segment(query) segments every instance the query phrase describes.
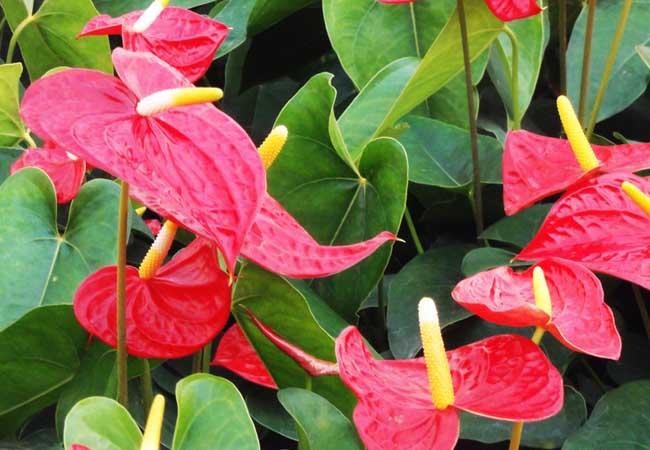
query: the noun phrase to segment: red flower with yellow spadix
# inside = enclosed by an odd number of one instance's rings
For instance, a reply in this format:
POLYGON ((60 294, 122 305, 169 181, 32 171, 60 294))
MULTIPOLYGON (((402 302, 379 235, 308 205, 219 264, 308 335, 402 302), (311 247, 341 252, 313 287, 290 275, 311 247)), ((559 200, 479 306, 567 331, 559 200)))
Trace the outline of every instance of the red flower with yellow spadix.
POLYGON ((521 273, 514 272, 511 268, 501 267, 476 274, 460 282, 451 293, 454 300, 483 319, 502 325, 515 327, 534 326, 550 332, 561 342, 572 350, 603 358, 619 359, 621 350, 621 339, 615 325, 612 311, 604 301, 602 287, 597 277, 582 265, 558 259, 546 259, 521 273))
POLYGON ((594 271, 607 274, 650 288, 650 220, 642 208, 622 188, 623 183, 636 186, 645 197, 650 191, 650 180, 628 173, 612 173, 585 180, 575 186, 556 201, 536 235, 524 249, 515 257, 519 260, 539 260, 555 257, 579 263, 594 271))
POLYGON ((255 146, 242 128, 228 116, 209 103, 222 97, 222 90, 214 88, 195 88, 181 73, 150 53, 137 53, 119 48, 113 51, 113 62, 120 79, 95 70, 70 69, 47 76, 33 83, 26 91, 21 104, 21 114, 27 126, 45 140, 52 142, 93 165, 129 183, 131 196, 149 208, 198 235, 214 241, 222 252, 231 273, 245 237, 262 205, 266 188, 265 172, 255 146))
MULTIPOLYGON (((328 276, 346 269, 373 253, 378 247, 387 241, 398 239, 392 233, 383 232, 371 239, 351 245, 333 246, 321 245, 275 200, 267 193, 264 197, 262 207, 246 237, 241 251, 243 256, 270 271, 294 278, 312 278, 328 276)), ((268 169, 279 155, 288 137, 288 130, 283 126, 278 126, 269 135, 259 149, 259 154, 265 168, 268 169)))
MULTIPOLYGON (((229 316, 231 297, 229 278, 219 267, 215 246, 207 240, 198 238, 185 248, 181 250, 166 264, 162 265, 172 243, 177 227, 173 222, 167 220, 139 267, 126 266, 126 340, 128 353, 135 356, 150 358, 175 358, 194 353, 211 341, 224 327, 229 316)), ((92 335, 96 336, 114 348, 116 344, 116 266, 107 266, 98 270, 85 279, 76 291, 74 299, 74 312, 81 325, 92 335)))
POLYGON ((353 413, 353 419, 362 440, 368 450, 385 450, 399 448, 418 450, 441 450, 452 449, 458 440, 459 430, 458 410, 498 419, 513 421, 532 421, 545 419, 559 412, 563 403, 563 384, 561 375, 532 341, 517 335, 503 335, 491 337, 445 353, 435 305, 432 299, 424 298, 419 303, 420 328, 425 357, 408 360, 375 360, 368 350, 360 333, 353 327, 346 328, 336 340, 336 353, 341 379, 355 394, 359 401, 353 413))
MULTIPOLYGON (((140 450, 159 450, 164 415, 165 399, 161 394, 157 394, 154 398, 149 411, 140 447, 140 450)), ((96 450, 79 444, 71 444, 71 450, 96 450)))
POLYGON ((650 168, 650 143, 630 144, 607 146, 590 145, 567 97, 561 95, 557 100, 558 109, 563 126, 568 139, 561 139, 543 136, 521 130, 509 132, 506 139, 503 160, 504 206, 507 215, 514 214, 540 200, 568 189, 585 178, 591 177, 599 173, 622 172, 632 172, 650 168))
POLYGON ((128 50, 152 53, 180 71, 189 81, 195 81, 204 75, 212 62, 216 52, 227 36, 229 29, 226 25, 207 17, 182 8, 174 7, 167 7, 169 0, 156 0, 144 11, 135 11, 113 19, 107 15, 100 15, 91 19, 80 33, 78 37, 102 35, 122 35, 123 47, 128 50))
POLYGON ((25 167, 36 167, 44 171, 50 178, 55 188, 57 203, 62 204, 67 203, 76 197, 83 182, 86 169, 85 161, 81 159, 54 144, 46 142, 42 148, 30 148, 24 151, 22 155, 11 165, 10 175, 25 167))
MULTIPOLYGON (((535 0, 485 0, 485 3, 494 15, 494 16, 503 21, 507 22, 532 16, 541 12, 542 10, 537 4, 535 0)), ((417 0, 377 0, 379 3, 390 4, 412 3, 417 0)))

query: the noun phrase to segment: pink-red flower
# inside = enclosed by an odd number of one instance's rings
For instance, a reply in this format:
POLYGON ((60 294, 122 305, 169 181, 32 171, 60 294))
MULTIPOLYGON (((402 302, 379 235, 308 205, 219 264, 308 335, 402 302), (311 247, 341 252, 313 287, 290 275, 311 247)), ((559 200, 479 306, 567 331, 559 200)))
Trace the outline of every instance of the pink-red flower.
MULTIPOLYGON (((149 276, 140 277, 147 269, 140 270, 127 265, 126 276, 126 314, 127 350, 130 355, 151 358, 175 358, 194 353, 211 341, 223 328, 229 316, 230 310, 231 294, 227 275, 220 269, 214 245, 204 239, 197 239, 174 255, 171 261, 159 268, 148 268, 149 276)), ((107 266, 91 274, 77 289, 74 299, 74 312, 81 325, 88 331, 112 347, 116 347, 116 266, 107 266)))
POLYGON ((525 248, 515 257, 519 260, 538 260, 555 257, 577 262, 594 271, 608 274, 638 284, 650 290, 650 219, 646 214, 621 188, 622 182, 627 181, 638 187, 647 195, 650 191, 650 181, 645 178, 626 173, 613 173, 585 180, 579 183, 561 197, 552 207, 537 234, 525 248))
POLYGON ((621 351, 621 339, 616 328, 612 312, 603 299, 603 291, 599 280, 588 270, 581 265, 572 262, 555 259, 546 259, 521 273, 514 272, 511 268, 502 267, 479 273, 460 282, 453 290, 452 296, 458 303, 484 319, 504 326, 536 326, 547 330, 565 345, 573 350, 603 358, 618 359, 621 351), (551 311, 550 315, 536 304, 533 292, 533 272, 537 266, 543 270, 551 298, 551 311))
POLYGON ((44 171, 50 178, 54 186, 58 203, 61 204, 67 203, 75 198, 83 182, 86 170, 86 166, 85 162, 52 143, 46 142, 43 148, 29 148, 11 165, 10 175, 25 167, 36 167, 44 171))
POLYGON ((102 15, 95 17, 89 21, 79 35, 79 37, 101 35, 122 35, 123 47, 128 50, 140 52, 150 52, 177 69, 187 78, 191 81, 195 81, 205 74, 211 64, 216 52, 227 36, 229 30, 227 26, 219 22, 186 9, 175 7, 165 7, 151 24, 140 32, 135 26, 137 21, 143 15, 143 11, 135 11, 113 19, 107 15, 102 15))
MULTIPOLYGON (((507 22, 532 16, 541 12, 542 10, 534 0, 485 0, 485 3, 495 16, 501 20, 507 22)), ((378 2, 386 4, 393 4, 412 3, 417 0, 377 0, 378 2)))
POLYGON ((246 337, 238 324, 233 324, 224 334, 219 343, 211 365, 220 366, 224 367, 235 373, 245 379, 252 382, 273 389, 277 389, 277 386, 264 364, 246 337))
POLYGON ((405 360, 377 360, 370 354, 357 328, 347 327, 336 340, 336 352, 341 378, 360 400, 354 410, 353 419, 364 445, 370 450, 406 449, 417 450, 445 450, 454 448, 459 434, 459 410, 499 419, 515 421, 531 421, 544 419, 557 413, 563 405, 563 385, 561 376, 532 341, 517 335, 496 336, 446 352, 456 400, 444 409, 439 409, 432 403, 432 394, 424 358, 405 360))

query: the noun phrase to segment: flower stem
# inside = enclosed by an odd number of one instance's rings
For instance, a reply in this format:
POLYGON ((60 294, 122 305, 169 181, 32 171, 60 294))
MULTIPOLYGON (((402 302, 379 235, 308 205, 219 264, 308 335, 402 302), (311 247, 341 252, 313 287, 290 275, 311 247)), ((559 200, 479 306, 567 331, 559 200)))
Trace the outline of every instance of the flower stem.
POLYGON ((582 67, 581 76, 580 93, 578 117, 581 123, 584 124, 586 120, 586 114, 587 100, 589 88, 589 76, 591 55, 592 41, 594 25, 596 5, 596 0, 588 0, 588 12, 586 29, 584 41, 582 67))
POLYGON ((37 145, 33 139, 30 134, 27 130, 23 130, 22 140, 26 142, 30 148, 35 148, 38 146, 37 145))
MULTIPOLYGON (((523 430, 524 422, 514 422, 513 424, 509 447, 509 450, 519 450, 523 430)), ((545 329, 541 327, 536 327, 535 331, 531 339, 538 347, 545 333, 545 329)))
POLYGON ((19 37, 22 32, 26 27, 28 25, 34 21, 35 16, 30 14, 21 21, 16 28, 13 33, 9 43, 7 54, 5 59, 7 65, 13 62, 13 56, 17 42, 19 37))
POLYGON ((126 332, 126 294, 125 283, 126 261, 127 231, 129 199, 129 186, 127 182, 122 181, 120 194, 118 222, 117 251, 117 288, 116 311, 117 333, 117 378, 118 380, 117 391, 118 402, 124 407, 128 407, 128 386, 126 332))
POLYGON ((567 89, 567 85, 566 80, 567 76, 566 69, 567 36, 567 9, 566 0, 559 0, 558 36, 559 44, 560 87, 560 91, 562 95, 566 95, 567 89))
POLYGON ((473 167, 473 209, 477 236, 483 232, 483 222, 482 199, 480 179, 480 171, 478 147, 478 136, 475 112, 474 97, 470 60, 468 32, 463 0, 456 0, 463 53, 464 66, 466 90, 470 132, 470 139, 473 167))
POLYGON ((518 130, 521 126, 521 120, 519 108, 519 87, 518 76, 519 54, 519 42, 515 34, 510 27, 504 24, 504 31, 511 41, 512 53, 512 62, 510 83, 512 106, 512 119, 511 128, 514 130, 518 130))
POLYGON ((597 121, 599 110, 603 100, 616 59, 618 52, 624 33, 632 4, 632 0, 625 0, 623 6, 614 37, 608 55, 592 110, 586 134, 589 140, 593 133, 597 121))
POLYGON ((148 359, 142 359, 143 369, 143 373, 140 378, 142 394, 143 398, 143 404, 145 415, 147 415, 151 407, 153 400, 153 393, 151 373, 150 366, 148 359))
POLYGON ((642 294, 641 290, 638 285, 632 284, 635 299, 640 312, 641 317, 647 338, 650 344, 650 319, 642 294))
POLYGON ((404 216, 406 220, 408 227, 418 254, 424 253, 424 251, 416 229, 415 227, 410 213, 408 208, 406 206, 404 216))
POLYGON ((202 351, 201 372, 205 373, 209 373, 210 371, 211 352, 212 346, 212 342, 208 342, 204 348, 203 347, 202 351))

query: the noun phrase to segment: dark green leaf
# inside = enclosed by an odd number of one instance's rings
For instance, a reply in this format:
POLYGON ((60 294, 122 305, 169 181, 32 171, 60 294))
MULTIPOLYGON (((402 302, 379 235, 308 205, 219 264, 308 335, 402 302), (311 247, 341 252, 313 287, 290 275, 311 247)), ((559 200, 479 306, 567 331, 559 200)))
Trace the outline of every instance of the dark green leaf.
POLYGON ((279 402, 277 398, 277 394, 275 390, 260 388, 255 388, 247 394, 246 401, 252 418, 259 424, 272 431, 295 441, 299 440, 298 439, 293 419, 286 411, 279 402))
POLYGON ((364 448, 359 439, 352 423, 326 399, 312 392, 297 388, 287 388, 278 392, 278 399, 295 420, 300 438, 299 442, 301 450, 335 449, 339 450, 360 450, 364 448))
POLYGON ((423 297, 430 297, 435 300, 440 318, 440 325, 443 327, 473 315, 451 299, 451 291, 462 278, 461 263, 464 255, 472 248, 466 245, 455 245, 446 247, 434 248, 416 257, 403 267, 391 283, 388 294, 388 314, 387 318, 388 336, 391 351, 396 358, 410 358, 416 355, 421 348, 421 344, 417 313, 417 307, 419 300, 423 297))
POLYGON ((9 176, 11 166, 15 161, 23 152, 23 150, 19 148, 0 148, 0 183, 3 183, 9 176))
POLYGON ((553 204, 540 204, 534 205, 512 216, 505 217, 500 220, 489 227, 479 236, 484 239, 489 239, 512 244, 520 248, 524 248, 535 235, 553 204))
POLYGON ((492 269, 497 267, 510 265, 515 255, 514 253, 498 248, 492 247, 480 247, 482 248, 473 249, 464 256, 461 267, 462 273, 467 277, 486 270, 492 269))

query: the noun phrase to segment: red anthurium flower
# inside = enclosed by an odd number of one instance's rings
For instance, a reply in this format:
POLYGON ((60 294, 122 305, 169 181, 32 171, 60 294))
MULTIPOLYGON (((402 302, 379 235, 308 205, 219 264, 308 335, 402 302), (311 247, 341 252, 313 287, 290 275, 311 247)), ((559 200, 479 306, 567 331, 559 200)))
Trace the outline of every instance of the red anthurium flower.
POLYGON ((547 137, 524 131, 512 131, 507 134, 503 159, 504 206, 507 215, 514 214, 540 200, 569 188, 583 179, 603 172, 607 173, 621 171, 635 172, 650 167, 650 143, 607 146, 590 145, 586 138, 569 100, 564 95, 557 98, 558 111, 568 140, 547 137))
POLYGON ((277 386, 260 358, 246 337, 238 324, 233 324, 224 334, 219 343, 213 360, 211 364, 225 367, 245 379, 254 383, 273 389, 277 389, 277 386))
MULTIPOLYGON (((502 21, 510 21, 529 17, 539 13, 543 10, 536 4, 535 0, 486 0, 486 4, 493 14, 502 21)), ((413 3, 417 0, 377 0, 379 3, 390 4, 413 3)))
POLYGON ((511 268, 502 267, 479 273, 460 282, 453 290, 452 297, 463 306, 486 320, 507 326, 535 326, 543 328, 551 333, 566 346, 576 351, 604 358, 619 359, 621 350, 621 339, 615 326, 612 310, 603 301, 603 291, 599 280, 588 270, 580 264, 556 259, 546 259, 521 273, 514 272, 511 268), (536 305, 533 289, 533 274, 537 267, 542 269, 547 283, 551 301, 551 314, 536 305))
POLYGON ((457 442, 459 431, 458 409, 488 417, 514 421, 531 421, 544 419, 557 413, 563 405, 563 384, 561 376, 532 341, 518 335, 504 335, 492 337, 445 353, 433 301, 424 298, 420 304, 420 319, 425 357, 408 360, 375 360, 366 347, 360 333, 353 327, 346 328, 337 339, 336 350, 341 379, 355 394, 359 401, 354 411, 353 418, 362 440, 369 450, 379 450, 401 448, 417 450, 451 450, 457 442))
POLYGON ((74 444, 71 446, 71 450, 90 450, 89 448, 82 445, 74 444))
POLYGON ((265 191, 265 172, 254 144, 237 123, 208 102, 220 98, 221 90, 209 88, 196 88, 176 70, 152 54, 132 52, 118 48, 113 53, 113 63, 122 80, 94 70, 74 69, 59 72, 36 81, 28 88, 22 101, 21 114, 27 126, 47 141, 54 142, 79 157, 129 183, 131 195, 141 203, 198 235, 213 240, 218 245, 231 272, 245 236, 262 204, 265 191))
POLYGON ((57 200, 59 204, 69 203, 77 194, 84 179, 86 168, 85 162, 54 144, 46 142, 43 149, 35 148, 27 149, 11 166, 10 171, 10 175, 25 167, 36 167, 42 169, 50 177, 55 188, 57 200))
POLYGON ((613 173, 586 180, 580 183, 558 200, 551 209, 537 234, 528 245, 515 258, 519 260, 537 260, 554 257, 562 258, 582 264, 592 270, 615 276, 650 289, 650 219, 646 214, 620 187, 625 180, 640 188, 643 193, 650 194, 650 180, 627 173, 613 173))
POLYGON ((147 11, 135 11, 116 18, 104 14, 91 19, 78 36, 111 35, 122 34, 124 49, 140 52, 150 52, 177 69, 191 81, 195 81, 204 75, 208 69, 218 48, 224 41, 229 31, 226 25, 186 9, 175 7, 165 7, 169 0, 155 0, 147 11))
MULTIPOLYGON (((213 339, 224 326, 229 316, 231 296, 227 275, 219 268, 215 247, 210 241, 198 238, 178 253, 166 264, 160 267, 171 245, 175 231, 175 225, 168 220, 139 268, 127 266, 126 277, 126 317, 128 353, 135 356, 151 358, 176 358, 196 352, 213 339)), ((98 270, 85 279, 76 291, 74 299, 74 309, 77 319, 86 330, 111 346, 116 346, 116 266, 108 266, 98 270)))

